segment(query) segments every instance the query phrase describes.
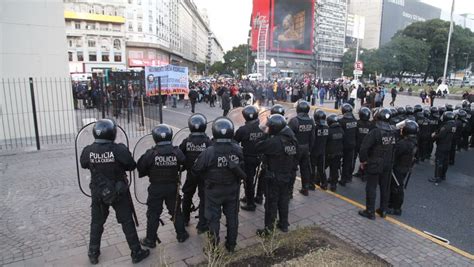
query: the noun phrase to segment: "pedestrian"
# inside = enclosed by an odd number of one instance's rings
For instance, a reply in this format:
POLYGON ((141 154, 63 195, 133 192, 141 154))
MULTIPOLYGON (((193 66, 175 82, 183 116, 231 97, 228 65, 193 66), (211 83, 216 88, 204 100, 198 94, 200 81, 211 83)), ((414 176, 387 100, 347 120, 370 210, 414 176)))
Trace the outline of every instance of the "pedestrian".
POLYGON ((393 170, 391 174, 390 185, 390 194, 387 213, 390 214, 399 216, 403 213, 401 208, 404 201, 404 187, 407 182, 407 180, 411 173, 417 149, 417 136, 419 128, 416 122, 411 121, 407 121, 405 125, 401 130, 401 135, 402 139, 395 144, 394 151, 394 163, 393 170))
POLYGON ((313 118, 315 123, 314 140, 310 155, 311 165, 311 181, 309 189, 314 191, 314 185, 318 185, 322 190, 327 190, 328 184, 326 175, 325 170, 326 169, 325 162, 325 157, 326 147, 328 136, 329 128, 326 121, 326 113, 320 109, 316 109, 313 115, 313 118))
POLYGON ((388 208, 390 175, 391 175, 393 159, 393 150, 396 140, 394 132, 389 123, 390 117, 390 110, 383 108, 375 114, 375 126, 364 139, 361 145, 359 157, 362 167, 366 173, 367 182, 366 185, 366 210, 359 210, 359 215, 375 221, 375 211, 384 219, 388 208), (376 190, 379 184, 380 194, 380 204, 379 209, 375 210, 376 190))
POLYGON ((442 181, 446 179, 446 175, 448 168, 450 153, 454 136, 456 132, 455 114, 451 111, 447 111, 442 114, 441 119, 441 127, 436 132, 431 135, 436 142, 435 163, 435 168, 434 177, 430 178, 429 182, 435 183, 436 186, 442 181))
POLYGON ((266 169, 265 170, 265 205, 264 228, 257 230, 257 235, 264 236, 270 235, 274 230, 275 226, 284 232, 288 232, 289 221, 288 221, 290 186, 291 181, 294 174, 293 165, 294 158, 297 152, 297 141, 294 134, 289 127, 287 127, 285 118, 279 114, 273 114, 268 119, 266 124, 269 137, 257 143, 256 148, 257 152, 264 155, 266 169), (277 215, 279 215, 279 219, 278 224, 276 221, 277 215))
POLYGON ((390 106, 395 106, 395 101, 398 93, 396 87, 394 86, 391 90, 391 97, 392 99, 390 103, 390 106))
MULTIPOLYGON (((310 189, 311 176, 310 153, 310 149, 313 145, 314 139, 314 131, 315 127, 313 119, 308 115, 310 109, 310 105, 307 101, 301 100, 298 103, 296 108, 297 116, 291 119, 288 124, 289 128, 293 131, 298 142, 298 146, 296 159, 296 163, 299 168, 301 175, 302 183, 302 187, 299 192, 305 196, 308 196, 308 189, 310 189)), ((292 193, 293 189, 294 182, 293 180, 290 186, 290 193, 292 193)))
MULTIPOLYGON (((356 146, 355 147, 354 162, 355 160, 359 154, 361 145, 364 139, 367 135, 374 127, 374 125, 372 121, 370 121, 371 113, 370 109, 366 107, 362 107, 359 111, 359 120, 357 120, 356 146)), ((360 178, 364 181, 366 179, 364 174, 364 170, 359 166, 358 170, 353 176, 360 178)))
POLYGON ((421 99, 423 105, 424 104, 425 104, 427 96, 426 90, 421 90, 420 95, 419 95, 421 99))
POLYGON ((352 106, 346 103, 341 108, 342 116, 338 121, 344 132, 343 147, 343 158, 342 164, 341 179, 338 183, 342 186, 344 186, 352 181, 352 174, 354 170, 355 151, 356 145, 357 125, 357 121, 353 114, 353 110, 352 106))
POLYGON ((325 86, 321 86, 319 90, 319 96, 320 102, 320 106, 323 106, 324 105, 324 101, 327 93, 327 90, 325 86))
POLYGON ((429 89, 429 93, 430 105, 432 108, 434 104, 434 100, 436 97, 436 93, 434 89, 433 91, 433 89, 430 85, 429 89))
POLYGON ((195 113, 195 106, 199 96, 198 92, 193 88, 189 90, 189 98, 191 105, 191 112, 194 113, 195 113))
POLYGON ((91 181, 89 186, 91 190, 91 213, 90 238, 88 254, 90 263, 94 265, 99 262, 101 237, 104 230, 104 225, 107 219, 110 207, 114 208, 117 220, 121 225, 131 252, 132 263, 137 263, 149 256, 149 250, 141 248, 134 222, 132 207, 133 203, 128 188, 128 182, 126 178, 126 171, 131 171, 136 168, 136 164, 132 156, 127 147, 123 144, 116 144, 115 141, 117 131, 117 127, 113 120, 105 119, 101 119, 96 122, 92 132, 95 140, 93 144, 86 146, 83 150, 80 157, 80 163, 82 168, 91 170, 91 181))
POLYGON ((335 192, 337 188, 337 183, 339 178, 339 174, 341 165, 341 161, 343 153, 343 147, 344 131, 339 123, 339 119, 336 114, 332 114, 327 117, 328 130, 328 134, 326 146, 326 166, 329 167, 329 182, 331 191, 335 192))
POLYGON ((211 247, 216 247, 219 243, 220 220, 222 212, 226 218, 227 233, 225 245, 227 251, 233 252, 237 243, 238 229, 239 224, 238 220, 240 188, 240 181, 245 178, 245 173, 242 168, 243 162, 242 148, 232 140, 234 136, 234 127, 232 122, 226 117, 220 117, 213 122, 212 129, 214 144, 202 152, 198 157, 192 169, 193 174, 200 177, 204 181, 205 189, 205 216, 209 223, 209 232, 211 247))
POLYGON ((363 88, 361 84, 359 84, 357 88, 357 97, 360 101, 360 105, 361 107, 364 106, 364 100, 366 96, 366 92, 364 88, 363 88))
POLYGON ((231 103, 229 90, 228 89, 224 87, 220 89, 223 90, 222 95, 222 102, 223 116, 227 116, 228 113, 231 107, 231 103))
POLYGON ((140 241, 142 245, 151 248, 155 248, 158 240, 157 233, 160 221, 160 217, 163 210, 163 203, 165 204, 172 219, 176 233, 178 242, 181 243, 188 239, 189 235, 186 231, 181 210, 181 198, 179 194, 180 180, 179 173, 185 162, 185 156, 179 148, 172 145, 173 132, 170 126, 164 124, 160 124, 152 130, 152 135, 156 145, 152 148, 146 151, 140 158, 137 163, 137 168, 140 178, 147 176, 149 177, 150 184, 148 188, 147 208, 147 222, 146 237, 140 241))
POLYGON ((185 156, 186 160, 184 166, 187 171, 186 174, 186 179, 182 188, 183 196, 182 206, 183 214, 183 219, 185 226, 189 225, 191 213, 193 209, 193 197, 197 189, 199 198, 198 215, 198 222, 196 226, 198 234, 201 234, 208 231, 208 224, 204 214, 205 210, 204 184, 202 179, 198 176, 194 175, 191 170, 195 161, 204 150, 211 146, 211 141, 205 132, 207 125, 207 120, 205 116, 201 114, 193 114, 188 120, 188 125, 190 132, 189 136, 183 140, 179 147, 185 156))
POLYGON ((247 178, 244 183, 245 195, 244 201, 245 205, 241 207, 243 210, 250 211, 255 211, 256 207, 254 199, 255 197, 255 181, 256 169, 261 164, 256 149, 256 143, 266 136, 260 127, 260 122, 258 118, 258 109, 254 106, 247 106, 242 110, 242 114, 245 120, 245 125, 242 126, 236 131, 234 139, 242 145, 245 165, 245 172, 247 178))

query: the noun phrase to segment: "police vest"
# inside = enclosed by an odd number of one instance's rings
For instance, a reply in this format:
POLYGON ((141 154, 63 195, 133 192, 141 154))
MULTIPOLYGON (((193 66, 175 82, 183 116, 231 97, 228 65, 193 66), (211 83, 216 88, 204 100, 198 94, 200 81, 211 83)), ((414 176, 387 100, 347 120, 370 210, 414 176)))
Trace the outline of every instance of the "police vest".
POLYGON ((195 161, 202 152, 207 149, 208 145, 210 141, 208 137, 205 133, 191 133, 187 139, 185 141, 185 149, 184 153, 186 157, 186 169, 189 170, 191 169, 195 161))
POLYGON ((263 137, 265 133, 260 129, 258 120, 257 120, 250 122, 245 125, 246 135, 241 142, 241 143, 243 150, 244 155, 249 156, 257 156, 257 154, 255 148, 256 143, 263 137))
POLYGON ((213 153, 212 153, 210 162, 209 166, 205 175, 206 177, 205 179, 206 183, 216 184, 223 185, 228 185, 238 183, 238 179, 230 169, 230 164, 235 164, 239 165, 241 163, 239 157, 236 152, 236 149, 233 144, 229 142, 230 143, 217 143, 211 148, 213 153))
POLYGON ((288 136, 280 135, 273 138, 279 138, 281 143, 281 149, 280 153, 266 155, 266 162, 268 166, 269 175, 273 177, 278 181, 285 182, 290 182, 292 176, 294 172, 293 169, 294 160, 297 153, 297 148, 298 142, 294 139, 288 136))
POLYGON ((369 155, 368 161, 367 172, 375 174, 381 173, 386 170, 390 168, 393 160, 393 148, 396 142, 396 139, 393 131, 386 129, 377 128, 373 130, 377 132, 375 132, 375 145, 372 149, 369 155))
POLYGON ((396 153, 401 155, 396 159, 395 160, 394 165, 394 169, 402 173, 407 173, 413 164, 413 160, 417 150, 417 140, 415 136, 411 137, 411 136, 404 139, 400 140, 396 147, 402 151, 396 153))
POLYGON ((154 151, 152 154, 153 160, 153 164, 149 172, 149 180, 151 184, 160 184, 177 183, 177 179, 179 170, 179 166, 177 154, 176 150, 174 149, 172 145, 166 145, 162 146, 155 146, 154 151))
POLYGON ((306 116, 302 116, 298 115, 295 119, 297 120, 297 129, 295 132, 296 140, 297 138, 299 146, 304 146, 309 144, 312 136, 314 127, 314 123, 312 119, 306 116))

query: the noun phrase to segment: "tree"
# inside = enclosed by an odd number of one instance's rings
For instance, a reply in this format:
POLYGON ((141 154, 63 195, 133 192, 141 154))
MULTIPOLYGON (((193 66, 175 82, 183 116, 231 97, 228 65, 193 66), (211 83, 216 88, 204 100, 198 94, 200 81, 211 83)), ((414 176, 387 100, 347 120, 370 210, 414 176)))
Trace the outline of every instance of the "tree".
MULTIPOLYGON (((359 60, 363 62, 364 64, 363 76, 375 75, 376 72, 380 73, 381 69, 381 64, 379 56, 377 50, 373 49, 369 50, 365 50, 361 49, 359 52, 359 60)), ((352 48, 344 53, 342 61, 343 61, 343 69, 344 75, 348 76, 352 76, 353 74, 356 50, 356 49, 352 48)))
POLYGON ((209 69, 209 73, 214 75, 215 74, 222 74, 226 73, 225 67, 224 63, 220 61, 216 61, 211 65, 209 69))
POLYGON ((205 71, 205 63, 197 63, 196 65, 197 73, 199 74, 203 74, 205 71))
POLYGON ((250 47, 246 44, 241 44, 240 46, 234 47, 230 51, 226 52, 224 56, 225 66, 226 72, 231 73, 236 72, 239 76, 245 74, 246 72, 247 54, 248 56, 248 62, 249 66, 254 62, 254 58, 251 54, 250 47))

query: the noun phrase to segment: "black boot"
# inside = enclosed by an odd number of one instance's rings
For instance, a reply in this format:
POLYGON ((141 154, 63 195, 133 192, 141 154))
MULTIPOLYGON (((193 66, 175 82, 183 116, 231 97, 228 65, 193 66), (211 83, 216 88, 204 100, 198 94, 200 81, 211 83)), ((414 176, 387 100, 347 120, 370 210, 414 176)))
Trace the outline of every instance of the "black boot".
POLYGON ((335 192, 336 192, 337 188, 337 185, 335 184, 331 184, 330 187, 330 191, 335 192))
POLYGON ((132 263, 137 263, 141 262, 141 261, 149 256, 150 252, 148 249, 143 249, 141 248, 135 251, 132 251, 131 255, 132 261, 132 263))
POLYGON ((384 211, 380 209, 376 209, 376 213, 382 218, 385 218, 387 213, 384 211))
POLYGON ((328 185, 327 184, 323 184, 319 187, 323 190, 327 190, 328 189, 328 185))
POLYGON ((179 243, 183 243, 184 242, 189 238, 189 234, 185 231, 183 234, 177 235, 177 240, 179 243))
POLYGON ((439 184, 441 181, 441 179, 436 177, 433 177, 427 180, 430 182, 435 183, 435 185, 439 184))
POLYGON ((375 214, 372 212, 370 212, 366 210, 361 210, 357 213, 361 216, 367 218, 371 220, 375 220, 375 214))
POLYGON ((257 204, 261 205, 263 202, 263 197, 261 196, 256 196, 254 202, 257 204))
POLYGON ((302 195, 307 196, 309 195, 308 190, 309 189, 302 189, 299 191, 302 195))
POLYGON ((208 227, 205 227, 201 228, 197 228, 197 232, 199 235, 205 233, 209 231, 209 228, 208 227))
POLYGON ((255 211, 256 209, 256 205, 247 204, 242 206, 241 205, 241 209, 247 211, 255 211))
POLYGON ((265 229, 258 229, 256 232, 257 235, 261 237, 267 237, 271 235, 273 231, 274 230, 267 228, 263 228, 265 229))
POLYGON ((95 265, 98 264, 99 260, 98 262, 98 258, 100 255, 100 251, 89 251, 88 255, 89 259, 91 265, 95 265))
POLYGON ((156 241, 153 241, 147 238, 143 238, 145 239, 140 240, 141 245, 142 245, 149 248, 155 248, 156 246, 156 241))
POLYGON ((401 216, 402 212, 401 209, 389 209, 388 211, 387 209, 387 214, 399 216, 401 216))
POLYGON ((226 249, 229 253, 233 253, 235 250, 235 245, 230 245, 227 243, 225 243, 225 247, 226 249))
POLYGON ((315 191, 316 187, 315 188, 315 184, 311 183, 310 185, 309 183, 308 190, 313 191, 315 191))

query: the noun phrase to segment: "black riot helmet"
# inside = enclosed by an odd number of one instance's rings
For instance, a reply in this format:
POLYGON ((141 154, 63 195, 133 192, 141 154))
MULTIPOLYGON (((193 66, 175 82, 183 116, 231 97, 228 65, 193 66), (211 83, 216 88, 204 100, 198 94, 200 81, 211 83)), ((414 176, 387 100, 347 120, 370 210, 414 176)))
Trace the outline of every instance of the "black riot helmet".
POLYGON ((370 109, 366 107, 361 107, 363 108, 360 108, 359 112, 359 116, 360 120, 365 121, 369 121, 370 119, 371 113, 370 109))
POLYGON ((418 104, 414 106, 414 113, 422 112, 423 109, 421 105, 419 104, 418 104))
POLYGON ((165 124, 160 124, 152 130, 152 136, 156 144, 171 144, 171 142, 173 135, 173 131, 171 127, 169 125, 165 124))
POLYGON ((406 113, 408 115, 413 115, 414 113, 414 108, 412 106, 408 105, 405 107, 406 113))
POLYGON ((299 113, 303 113, 308 114, 310 110, 310 106, 308 102, 306 101, 299 101, 296 107, 296 112, 299 113))
POLYGON ((232 139, 234 135, 234 126, 231 120, 226 117, 219 117, 213 122, 212 127, 212 132, 214 139, 218 140, 219 139, 232 139))
POLYGON ((313 115, 314 121, 318 124, 322 125, 326 125, 326 114, 322 109, 318 109, 316 110, 315 110, 313 115))
POLYGON ((423 110, 423 113, 426 118, 429 118, 431 114, 430 109, 427 108, 423 110))
POLYGON ((331 126, 337 123, 338 123, 339 119, 337 115, 335 114, 330 114, 327 118, 327 122, 329 126, 331 126))
POLYGON ((207 125, 207 121, 206 117, 202 114, 197 113, 192 115, 191 115, 188 120, 188 126, 191 132, 205 132, 207 125))
POLYGON ((461 109, 459 111, 458 109, 457 115, 459 119, 465 121, 467 116, 467 112, 465 110, 461 109))
POLYGON ((390 107, 389 109, 391 113, 392 118, 397 116, 398 114, 398 112, 396 108, 394 107, 390 107))
POLYGON ((246 121, 251 121, 257 119, 258 119, 258 111, 257 107, 250 105, 243 108, 242 113, 243 116, 246 121))
POLYGON ((95 138, 95 142, 98 143, 105 143, 112 142, 115 140, 117 132, 117 127, 114 121, 110 119, 100 119, 94 124, 93 131, 93 137, 95 138))
POLYGON ((383 108, 379 109, 375 116, 375 119, 378 121, 388 122, 390 120, 391 116, 390 110, 386 108, 383 108))
POLYGON ((469 101, 468 100, 464 100, 461 102, 462 108, 469 108, 470 104, 469 106, 469 101))
POLYGON ((434 106, 430 108, 430 112, 431 116, 436 117, 434 118, 439 118, 439 111, 437 107, 434 106))
POLYGON ((462 104, 459 103, 455 105, 455 110, 459 110, 462 109, 462 104))
POLYGON ((445 106, 441 106, 437 109, 439 110, 439 115, 442 116, 447 110, 445 106))
POLYGON ((451 104, 446 103, 445 105, 446 111, 453 111, 454 109, 453 105, 451 104))
POLYGON ((267 121, 266 125, 268 128, 268 133, 271 135, 275 135, 277 134, 287 126, 286 120, 282 115, 278 114, 274 114, 269 116, 267 121))
POLYGON ((400 115, 405 115, 406 113, 406 111, 404 107, 398 107, 397 109, 397 113, 400 115))
POLYGON ((341 110, 342 114, 351 113, 352 113, 353 109, 353 108, 350 104, 346 103, 341 106, 341 110))
POLYGON ((285 115, 285 110, 283 106, 279 104, 274 104, 276 105, 273 105, 270 111, 271 115, 275 114, 279 114, 283 116, 285 115))
POLYGON ((455 119, 455 115, 453 111, 448 111, 444 112, 442 116, 442 120, 443 122, 450 121, 451 121, 455 119))
POLYGON ((407 120, 405 123, 405 125, 402 129, 401 134, 402 132, 402 136, 417 135, 419 131, 419 127, 417 123, 416 122, 411 120, 407 120))

